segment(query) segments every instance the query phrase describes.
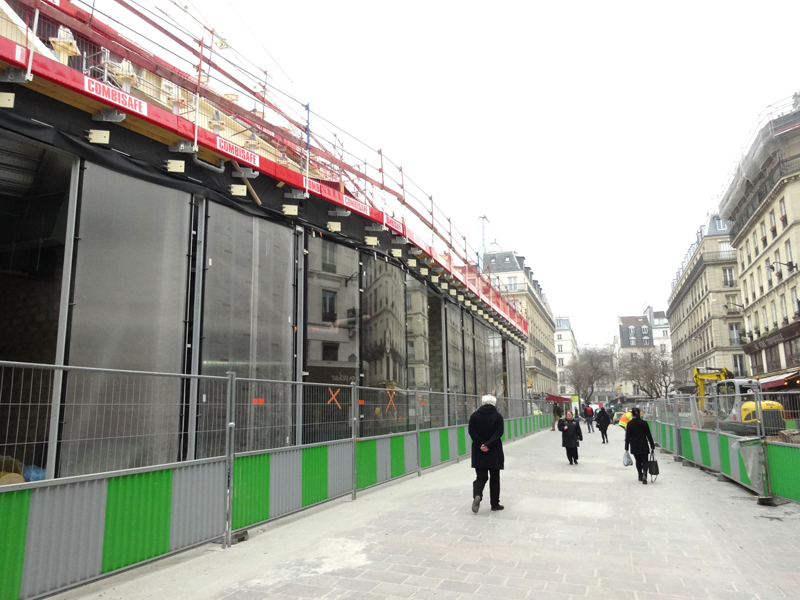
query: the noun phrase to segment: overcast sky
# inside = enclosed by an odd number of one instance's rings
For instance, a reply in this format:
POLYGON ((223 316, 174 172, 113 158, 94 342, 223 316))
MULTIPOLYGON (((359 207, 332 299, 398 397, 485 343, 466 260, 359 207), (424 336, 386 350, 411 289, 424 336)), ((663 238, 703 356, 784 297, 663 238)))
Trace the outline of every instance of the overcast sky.
POLYGON ((479 214, 490 218, 486 237, 525 256, 545 292, 555 316, 569 316, 579 343, 607 344, 617 332, 617 316, 641 314, 647 304, 666 311, 671 282, 706 215, 717 211, 720 188, 764 107, 800 91, 800 79, 791 59, 797 51, 791 32, 780 24, 798 22, 800 2, 743 3, 731 2, 476 2, 410 1, 399 3, 328 1, 246 3, 241 0, 198 1, 193 4, 238 49, 269 71, 271 84, 288 91, 319 114, 392 158, 451 216, 477 249, 480 244, 479 214))

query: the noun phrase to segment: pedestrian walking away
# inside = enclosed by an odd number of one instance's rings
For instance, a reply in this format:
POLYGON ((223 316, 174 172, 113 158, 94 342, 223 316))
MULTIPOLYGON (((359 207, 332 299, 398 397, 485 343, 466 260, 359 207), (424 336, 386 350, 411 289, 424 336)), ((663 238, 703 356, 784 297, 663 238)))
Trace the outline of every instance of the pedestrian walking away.
POLYGON ((566 450, 567 457, 570 464, 578 465, 578 450, 579 442, 583 440, 580 424, 575 420, 571 411, 567 411, 564 419, 559 420, 558 424, 558 428, 562 433, 562 445, 566 450))
POLYGON ((643 484, 647 485, 647 466, 648 456, 655 448, 649 425, 646 421, 641 418, 641 413, 639 408, 636 407, 631 410, 631 418, 626 427, 625 446, 627 452, 630 447, 630 452, 634 457, 639 479, 643 484))
POLYGON ((554 402, 553 405, 553 409, 552 414, 553 418, 551 426, 551 431, 555 431, 555 427, 558 422, 563 416, 562 411, 558 403, 554 402))
POLYGON ((590 404, 586 404, 583 411, 583 415, 586 421, 587 428, 587 432, 594 432, 593 424, 594 416, 594 411, 590 404))
POLYGON ((500 504, 500 470, 504 470, 504 456, 502 444, 502 438, 504 431, 504 418, 496 409, 496 398, 491 395, 483 395, 482 400, 482 406, 471 415, 469 421, 468 431, 472 441, 472 466, 476 472, 476 478, 473 484, 473 496, 472 511, 478 513, 487 479, 489 481, 490 504, 492 511, 504 510, 504 506, 500 504))
POLYGON ((601 407, 597 413, 596 422, 597 428, 601 433, 602 439, 602 443, 608 443, 607 431, 611 421, 609 414, 606 411, 604 407, 601 407))

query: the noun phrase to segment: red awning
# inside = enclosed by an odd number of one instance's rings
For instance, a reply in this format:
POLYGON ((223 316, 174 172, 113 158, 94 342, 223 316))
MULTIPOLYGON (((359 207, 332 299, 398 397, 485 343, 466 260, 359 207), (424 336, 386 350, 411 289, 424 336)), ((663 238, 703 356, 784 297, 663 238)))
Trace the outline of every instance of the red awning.
POLYGON ((774 376, 766 377, 759 380, 762 390, 770 389, 784 386, 787 379, 791 379, 797 377, 800 372, 794 371, 795 372, 785 373, 774 376))
POLYGON ((546 402, 563 403, 571 403, 571 400, 567 398, 554 395, 550 394, 546 394, 546 399, 545 397, 546 402))

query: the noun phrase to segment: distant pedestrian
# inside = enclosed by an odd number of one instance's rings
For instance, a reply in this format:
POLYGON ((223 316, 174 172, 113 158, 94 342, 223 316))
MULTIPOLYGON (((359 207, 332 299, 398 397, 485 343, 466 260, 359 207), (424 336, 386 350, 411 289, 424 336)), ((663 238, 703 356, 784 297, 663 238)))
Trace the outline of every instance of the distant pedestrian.
POLYGON ((476 478, 473 484, 473 496, 472 511, 477 514, 487 480, 489 480, 490 502, 492 511, 503 510, 504 506, 500 504, 500 470, 504 469, 504 456, 501 439, 504 432, 504 423, 503 416, 496 410, 496 397, 487 394, 482 397, 482 406, 471 415, 469 422, 468 431, 472 441, 472 466, 476 472, 476 478))
POLYGON ((586 421, 587 427, 587 432, 594 432, 593 424, 594 416, 594 411, 590 404, 587 403, 584 408, 583 415, 586 421))
POLYGON ((567 411, 564 419, 559 420, 558 424, 558 428, 562 433, 562 445, 566 450, 567 457, 570 464, 578 465, 578 450, 579 442, 583 440, 580 424, 575 420, 571 411, 567 411))
POLYGON ((653 451, 655 447, 648 422, 641 418, 640 408, 634 408, 630 411, 632 416, 626 427, 625 446, 627 452, 630 447, 630 452, 634 457, 639 479, 643 484, 647 484, 647 468, 648 454, 653 451))
POLYGON ((555 427, 558 422, 563 416, 562 411, 558 403, 554 402, 553 405, 553 410, 552 412, 553 418, 551 427, 551 431, 555 431, 555 427))
POLYGON ((608 443, 607 430, 610 424, 610 418, 604 407, 601 407, 598 412, 596 419, 597 428, 601 433, 602 439, 602 443, 608 443))

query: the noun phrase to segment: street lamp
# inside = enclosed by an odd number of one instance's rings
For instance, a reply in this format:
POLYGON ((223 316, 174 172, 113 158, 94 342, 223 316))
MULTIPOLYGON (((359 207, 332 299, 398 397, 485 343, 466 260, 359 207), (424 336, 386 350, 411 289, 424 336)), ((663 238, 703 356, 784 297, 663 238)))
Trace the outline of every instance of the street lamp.
POLYGON ((744 305, 740 305, 736 303, 729 302, 729 303, 723 305, 726 311, 733 312, 734 312, 734 309, 730 307, 732 306, 740 308, 745 308, 745 306, 744 305))
POLYGON ((783 263, 779 261, 773 261, 773 263, 769 264, 765 267, 767 271, 774 272, 775 270, 774 264, 780 264, 786 266, 790 273, 797 268, 797 264, 792 262, 791 261, 787 263, 783 263))

